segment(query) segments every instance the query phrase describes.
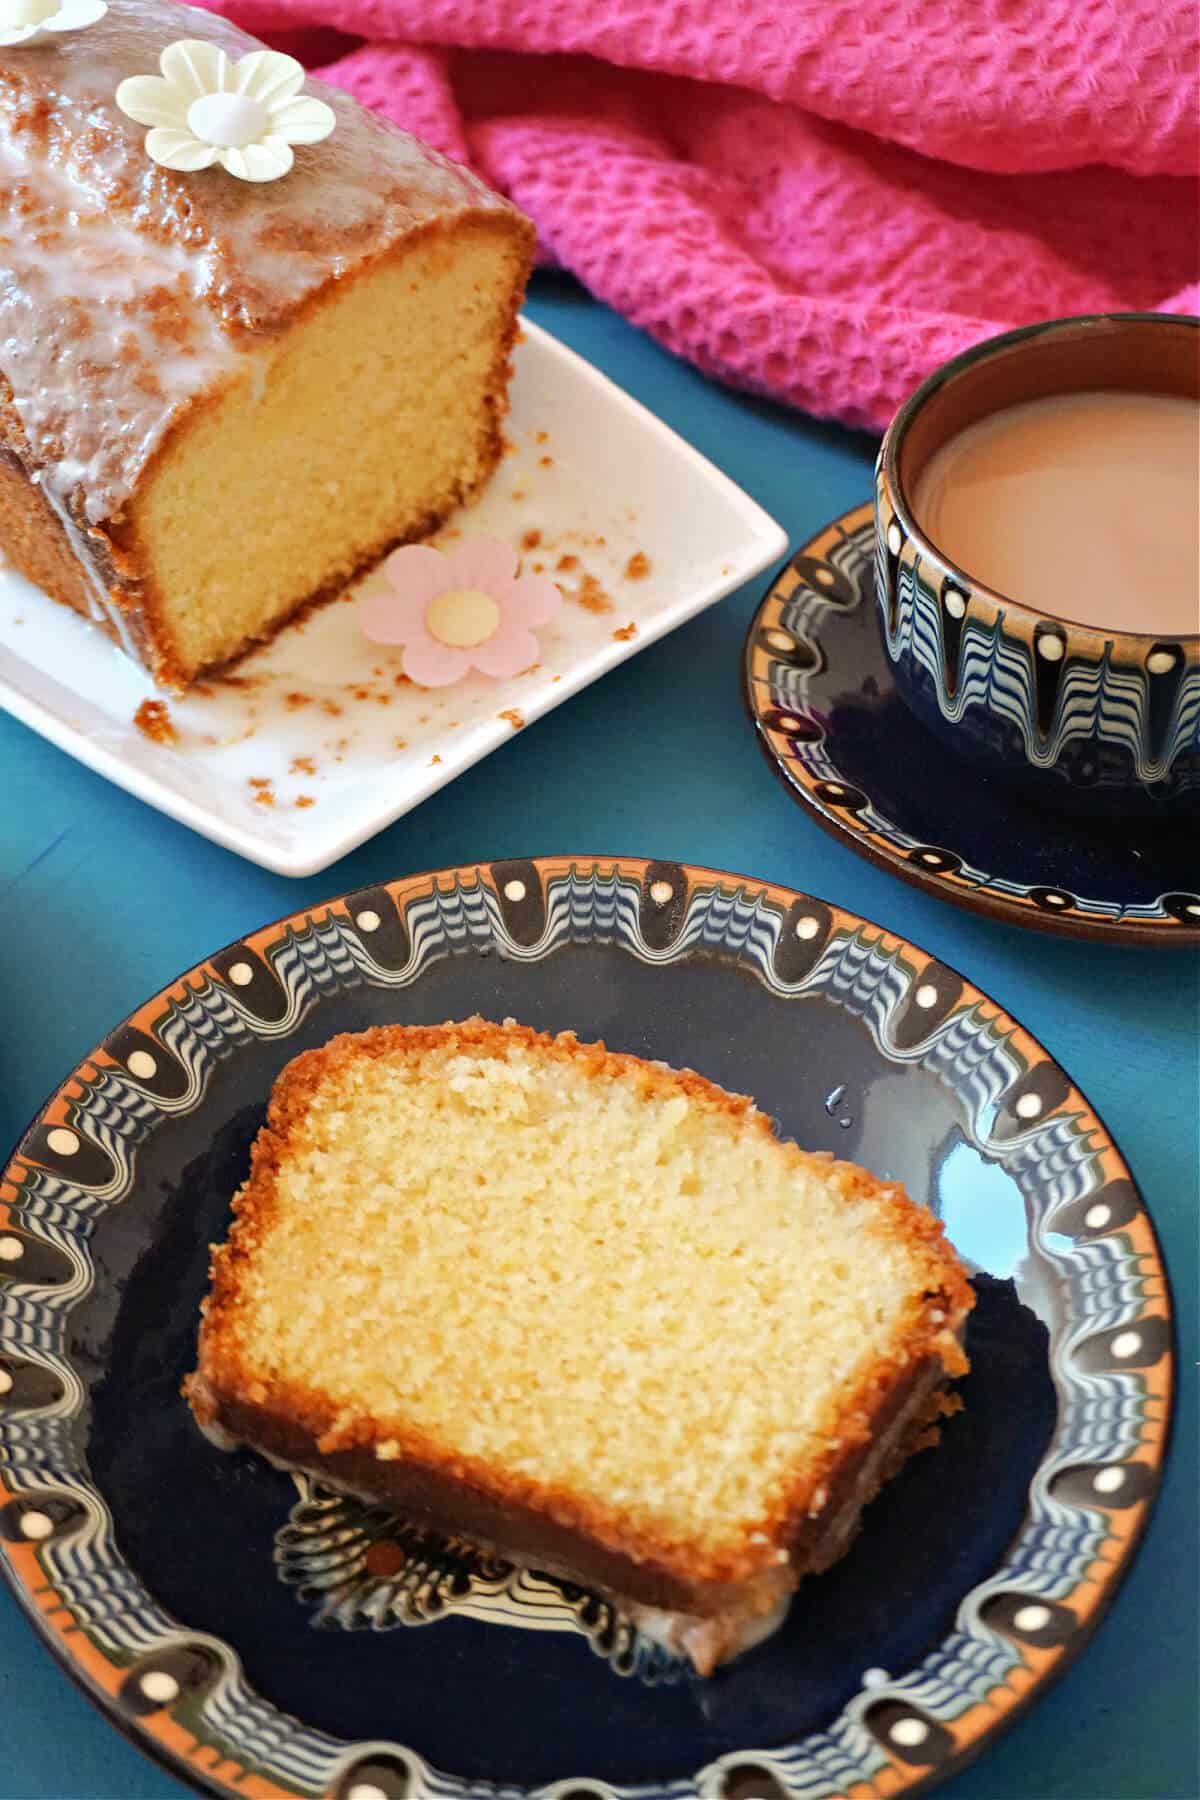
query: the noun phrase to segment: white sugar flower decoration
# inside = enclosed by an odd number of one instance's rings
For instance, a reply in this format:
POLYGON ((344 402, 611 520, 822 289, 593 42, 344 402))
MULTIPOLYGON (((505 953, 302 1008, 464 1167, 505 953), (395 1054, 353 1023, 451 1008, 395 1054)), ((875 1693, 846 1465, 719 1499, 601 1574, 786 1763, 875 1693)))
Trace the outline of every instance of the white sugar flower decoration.
POLYGON ((201 40, 178 40, 163 50, 160 58, 161 76, 136 76, 122 81, 116 91, 117 107, 139 123, 152 127, 145 138, 145 150, 154 161, 173 170, 192 172, 218 163, 237 178, 259 183, 285 176, 293 164, 292 144, 315 143, 327 137, 335 127, 336 115, 325 102, 299 93, 305 79, 305 68, 291 56, 267 50, 254 51, 234 62, 219 47, 201 40))
POLYGON ((26 46, 48 41, 51 35, 83 29, 99 21, 108 10, 104 0, 0 0, 0 47, 26 46))

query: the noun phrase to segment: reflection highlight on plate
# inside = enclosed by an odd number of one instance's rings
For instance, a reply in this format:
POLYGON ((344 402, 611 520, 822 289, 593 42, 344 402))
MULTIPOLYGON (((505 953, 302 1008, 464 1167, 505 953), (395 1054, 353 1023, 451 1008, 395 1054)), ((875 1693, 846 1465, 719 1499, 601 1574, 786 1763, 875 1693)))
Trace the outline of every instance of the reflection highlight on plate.
POLYGON ((967 1263, 1001 1277, 1014 1276, 1029 1247, 1029 1231, 1024 1198, 1014 1178, 997 1162, 987 1158, 961 1135, 945 1151, 936 1167, 934 1209, 942 1217, 952 1243, 967 1263))

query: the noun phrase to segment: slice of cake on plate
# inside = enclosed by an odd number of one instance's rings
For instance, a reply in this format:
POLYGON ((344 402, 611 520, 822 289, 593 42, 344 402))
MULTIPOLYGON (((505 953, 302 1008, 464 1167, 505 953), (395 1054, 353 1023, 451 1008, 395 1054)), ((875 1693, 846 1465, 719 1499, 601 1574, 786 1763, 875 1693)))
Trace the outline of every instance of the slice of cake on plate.
POLYGON ((165 685, 181 687, 268 636, 304 604, 332 593, 394 545, 424 535, 482 484, 499 459, 511 345, 534 242, 531 224, 474 177, 213 15, 158 0, 112 0, 104 17, 80 30, 51 32, 4 50, 0 75, 0 548, 17 569, 57 599, 94 618, 165 685))
POLYGON ((933 1432, 949 1379, 967 1367, 959 1338, 974 1296, 938 1222, 894 1185, 779 1140, 753 1104, 700 1078, 574 1040, 476 1020, 439 1027, 387 1027, 337 1039, 292 1061, 277 1081, 228 1242, 216 1252, 188 1397, 198 1420, 220 1443, 240 1442, 412 1519, 599 1592, 704 1674, 772 1629, 803 1574, 824 1568, 847 1548, 866 1502, 933 1432))

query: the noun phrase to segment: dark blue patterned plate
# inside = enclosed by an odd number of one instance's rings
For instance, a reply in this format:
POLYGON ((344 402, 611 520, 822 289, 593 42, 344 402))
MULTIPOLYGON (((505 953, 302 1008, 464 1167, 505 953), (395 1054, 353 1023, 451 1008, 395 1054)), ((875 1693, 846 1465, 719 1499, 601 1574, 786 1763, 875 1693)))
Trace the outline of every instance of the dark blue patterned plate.
POLYGON ((0 1562, 41 1636, 114 1722, 203 1791, 248 1800, 394 1800, 410 1796, 634 1800, 867 1800, 922 1791, 978 1752, 1080 1649, 1110 1601, 1153 1505, 1165 1451, 1172 1386, 1170 1301, 1154 1230, 1126 1167, 1092 1108, 1036 1041, 954 971, 873 924, 796 892, 677 864, 563 858, 466 867, 376 887, 272 925, 225 949, 145 1004, 67 1078, 15 1151, 0 1187, 0 1562), (755 1098, 802 1144, 856 1158, 940 1212, 976 1283, 963 1411, 872 1505, 850 1554, 803 1588, 780 1632, 705 1683, 654 1652, 598 1600, 280 1472, 246 1451, 224 1456, 198 1433, 178 1389, 192 1361, 210 1242, 222 1236, 275 1075, 296 1053, 347 1029, 476 1013, 605 1038, 613 1047, 687 1066, 755 1098))
POLYGON ((873 514, 869 502, 838 519, 798 552, 765 597, 749 628, 744 665, 745 693, 761 746, 798 801, 830 832, 881 867, 945 900, 1014 924, 1112 942, 1200 947, 1200 836, 1193 823, 1078 816, 1043 809, 1037 799, 945 749, 906 709, 879 640, 875 595, 873 514))

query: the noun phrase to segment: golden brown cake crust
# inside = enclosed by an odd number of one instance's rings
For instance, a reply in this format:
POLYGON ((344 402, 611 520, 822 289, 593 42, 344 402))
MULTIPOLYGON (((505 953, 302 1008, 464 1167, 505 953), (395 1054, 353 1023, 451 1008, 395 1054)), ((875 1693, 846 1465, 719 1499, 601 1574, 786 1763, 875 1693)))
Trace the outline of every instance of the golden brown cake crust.
MULTIPOLYGON (((113 95, 122 78, 156 72, 161 49, 178 38, 201 37, 239 58, 261 45, 221 16, 160 0, 112 0, 103 20, 0 62, 0 440, 8 472, 0 509, 0 544, 17 567, 58 599, 95 619, 166 686, 181 687, 199 671, 183 667, 164 627, 163 611, 132 527, 133 503, 179 431, 243 377, 247 355, 270 344, 328 295, 418 243, 469 225, 504 235, 526 273, 532 261, 534 229, 522 215, 470 173, 317 80, 304 86, 334 109, 337 128, 322 144, 298 146, 290 174, 272 184, 240 183, 218 168, 183 174, 160 167, 144 152, 145 129, 117 110, 113 95), (14 468, 39 492, 20 499, 14 468)), ((497 356, 489 390, 485 475, 498 456, 511 331, 497 356)), ((359 558, 359 569, 401 540, 391 537, 359 558)), ((431 530, 463 493, 424 525, 431 530)))
POLYGON ((228 1241, 216 1251, 200 1335, 198 1367, 184 1389, 198 1420, 354 1491, 380 1498, 404 1513, 496 1546, 502 1551, 650 1606, 715 1617, 729 1608, 765 1612, 808 1570, 824 1567, 845 1549, 862 1505, 923 1437, 943 1404, 938 1390, 967 1367, 959 1336, 974 1295, 938 1221, 893 1184, 884 1184, 853 1165, 808 1155, 790 1143, 777 1148, 798 1166, 811 1166, 847 1200, 872 1199, 872 1231, 904 1242, 927 1267, 924 1290, 902 1327, 895 1356, 877 1359, 859 1378, 856 1390, 821 1421, 819 1435, 829 1448, 797 1473, 771 1516, 735 1542, 713 1549, 676 1543, 648 1530, 632 1531, 592 1497, 561 1491, 450 1452, 397 1418, 357 1418, 338 1426, 330 1397, 278 1379, 268 1389, 241 1366, 238 1327, 241 1269, 254 1255, 276 1205, 276 1177, 316 1090, 339 1067, 359 1060, 448 1049, 502 1057, 514 1043, 545 1058, 569 1061, 588 1075, 631 1078, 647 1096, 667 1098, 682 1093, 773 1139, 772 1123, 746 1097, 730 1094, 690 1070, 675 1071, 562 1034, 557 1037, 477 1019, 434 1027, 386 1027, 338 1038, 295 1059, 276 1081, 265 1126, 253 1146, 250 1177, 234 1202, 235 1222, 228 1241), (375 1448, 388 1442, 400 1452, 380 1461, 375 1448))

